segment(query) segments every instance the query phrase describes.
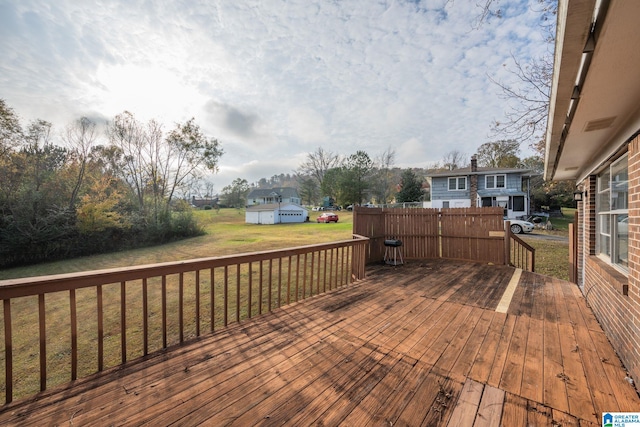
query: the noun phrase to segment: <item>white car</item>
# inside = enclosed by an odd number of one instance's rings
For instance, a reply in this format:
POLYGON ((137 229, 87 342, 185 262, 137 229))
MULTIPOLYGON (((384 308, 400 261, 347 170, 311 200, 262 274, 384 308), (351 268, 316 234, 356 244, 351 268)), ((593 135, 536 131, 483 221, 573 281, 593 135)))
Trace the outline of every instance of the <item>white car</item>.
POLYGON ((534 224, 530 222, 521 220, 514 219, 510 219, 506 217, 503 219, 506 221, 510 221, 510 229, 512 233, 517 234, 526 233, 530 233, 534 228, 534 224))

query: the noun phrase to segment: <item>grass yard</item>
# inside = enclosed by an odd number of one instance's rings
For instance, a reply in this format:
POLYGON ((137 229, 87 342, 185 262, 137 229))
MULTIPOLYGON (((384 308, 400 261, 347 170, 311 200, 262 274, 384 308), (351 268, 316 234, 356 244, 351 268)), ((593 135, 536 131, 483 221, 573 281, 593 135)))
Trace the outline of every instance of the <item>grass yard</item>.
POLYGON ((536 249, 536 254, 535 264, 537 273, 554 277, 566 280, 569 278, 569 256, 568 233, 569 224, 573 222, 576 209, 572 208, 562 208, 563 218, 551 218, 551 222, 553 226, 553 230, 535 230, 535 234, 542 234, 565 238, 563 241, 542 239, 530 237, 523 235, 525 241, 536 249))
POLYGON ((15 278, 55 274, 175 261, 235 254, 351 239, 352 233, 352 213, 345 211, 338 212, 340 222, 327 224, 314 222, 321 212, 310 212, 310 223, 297 224, 254 225, 245 223, 245 210, 229 209, 222 209, 217 212, 213 210, 202 210, 194 212, 207 233, 203 236, 179 241, 163 245, 119 252, 98 255, 19 268, 0 270, 0 280, 15 278))
MULTIPOLYGON (((207 233, 203 236, 179 241, 164 245, 48 263, 33 266, 0 270, 0 280, 14 278, 111 268, 234 254, 350 239, 352 231, 352 213, 347 211, 338 212, 340 219, 338 223, 319 224, 314 221, 321 212, 310 212, 310 223, 297 224, 255 225, 244 223, 244 210, 230 209, 195 211, 195 214, 207 233)), ((536 248, 536 264, 538 272, 564 279, 568 278, 568 243, 529 239, 526 240, 536 248)), ((575 209, 563 209, 564 218, 551 218, 554 231, 536 230, 536 233, 567 237, 568 223, 572 222, 575 209)))
POLYGON ((530 245, 535 248, 535 272, 541 274, 558 278, 568 281, 569 275, 569 248, 568 241, 558 241, 541 239, 524 236, 524 240, 530 245))

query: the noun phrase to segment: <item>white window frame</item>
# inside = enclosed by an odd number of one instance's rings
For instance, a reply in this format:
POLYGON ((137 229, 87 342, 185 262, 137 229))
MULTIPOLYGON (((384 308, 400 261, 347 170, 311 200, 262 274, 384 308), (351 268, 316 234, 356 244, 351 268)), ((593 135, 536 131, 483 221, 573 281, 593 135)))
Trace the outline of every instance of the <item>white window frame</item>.
POLYGON ((507 180, 506 178, 506 174, 497 174, 495 175, 486 175, 485 178, 485 188, 487 189, 491 189, 506 188, 506 184, 507 180), (503 179, 503 184, 502 186, 498 186, 498 177, 502 177, 503 179), (488 182, 490 177, 493 178, 493 182, 492 186, 489 186, 489 182, 488 182))
POLYGON ((624 154, 609 165, 597 176, 596 189, 596 253, 600 258, 628 274, 628 207, 629 203, 628 190, 628 154, 624 154), (619 223, 626 219, 626 235, 620 232, 619 223))
POLYGON ((447 181, 448 187, 448 191, 466 191, 467 189, 467 177, 449 177, 447 181), (455 188, 453 189, 451 188, 451 184, 452 180, 455 180, 455 188), (460 185, 461 179, 464 184, 463 187, 465 188, 460 188, 460 185))

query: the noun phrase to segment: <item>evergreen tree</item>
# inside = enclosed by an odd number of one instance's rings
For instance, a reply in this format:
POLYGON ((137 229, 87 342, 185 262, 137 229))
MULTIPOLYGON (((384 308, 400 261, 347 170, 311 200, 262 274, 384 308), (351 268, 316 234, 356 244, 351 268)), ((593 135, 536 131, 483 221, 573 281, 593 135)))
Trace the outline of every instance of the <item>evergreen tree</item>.
POLYGON ((422 200, 423 194, 421 181, 412 169, 408 169, 402 173, 401 182, 401 188, 396 197, 396 201, 400 203, 405 202, 417 202, 422 200))

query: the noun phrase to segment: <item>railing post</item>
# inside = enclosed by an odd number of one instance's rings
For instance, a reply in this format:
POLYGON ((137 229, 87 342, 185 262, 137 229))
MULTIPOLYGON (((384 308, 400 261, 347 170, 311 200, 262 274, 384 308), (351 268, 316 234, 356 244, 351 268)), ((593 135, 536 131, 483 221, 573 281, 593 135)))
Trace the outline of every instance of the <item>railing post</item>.
POLYGON ((510 220, 509 222, 508 220, 504 222, 505 231, 504 236, 504 243, 505 265, 509 266, 510 264, 511 266, 511 261, 510 252, 511 254, 510 245, 510 220))
POLYGON ((530 267, 530 270, 531 272, 535 272, 535 252, 529 251, 527 251, 528 257, 528 263, 530 267))
POLYGON ((577 283, 576 266, 577 266, 575 256, 575 248, 574 243, 575 245, 574 235, 575 231, 574 230, 574 223, 569 223, 568 225, 569 231, 568 229, 569 241, 569 281, 573 283, 577 283))

